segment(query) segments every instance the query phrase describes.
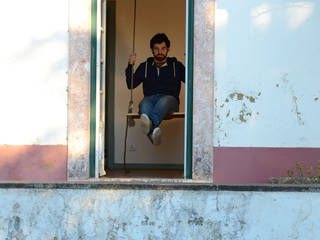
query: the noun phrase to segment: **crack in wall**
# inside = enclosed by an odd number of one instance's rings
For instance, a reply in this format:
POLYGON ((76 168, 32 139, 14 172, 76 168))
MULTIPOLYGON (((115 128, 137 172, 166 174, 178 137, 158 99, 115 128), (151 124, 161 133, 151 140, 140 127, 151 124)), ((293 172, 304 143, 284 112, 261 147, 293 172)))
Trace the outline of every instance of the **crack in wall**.
MULTIPOLYGON (((301 111, 300 109, 299 111, 298 101, 298 97, 297 97, 295 92, 292 86, 289 86, 289 81, 288 77, 289 75, 288 73, 284 73, 281 77, 281 80, 284 84, 284 90, 287 89, 289 89, 289 91, 292 101, 292 106, 291 113, 292 111, 295 115, 297 119, 299 125, 304 125, 305 123, 303 119, 303 115, 301 111)), ((275 85, 278 87, 279 85, 280 84, 275 85)))

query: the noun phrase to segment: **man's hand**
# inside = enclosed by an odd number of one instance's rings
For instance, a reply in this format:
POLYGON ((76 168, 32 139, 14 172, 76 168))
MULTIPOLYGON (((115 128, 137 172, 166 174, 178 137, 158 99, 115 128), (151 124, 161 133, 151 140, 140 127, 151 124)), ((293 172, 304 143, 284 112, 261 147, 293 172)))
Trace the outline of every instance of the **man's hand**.
POLYGON ((136 60, 136 53, 134 53, 130 55, 128 60, 129 64, 134 65, 136 60))

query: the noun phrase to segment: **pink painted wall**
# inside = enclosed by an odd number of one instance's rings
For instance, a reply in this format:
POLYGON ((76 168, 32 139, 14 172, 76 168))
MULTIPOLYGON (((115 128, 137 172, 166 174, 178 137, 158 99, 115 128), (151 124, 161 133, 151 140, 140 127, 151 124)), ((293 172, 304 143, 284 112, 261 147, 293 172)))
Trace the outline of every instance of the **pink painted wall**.
POLYGON ((0 145, 0 181, 63 181, 67 179, 67 145, 0 145))
POLYGON ((314 170, 313 169, 314 174, 318 174, 316 168, 320 159, 320 148, 279 148, 245 147, 214 147, 214 183, 230 183, 235 184, 244 183, 268 183, 268 178, 273 177, 283 177, 287 176, 287 171, 291 169, 297 176, 296 164, 300 160, 304 169, 304 174, 306 177, 306 171, 308 167, 313 166, 314 170))

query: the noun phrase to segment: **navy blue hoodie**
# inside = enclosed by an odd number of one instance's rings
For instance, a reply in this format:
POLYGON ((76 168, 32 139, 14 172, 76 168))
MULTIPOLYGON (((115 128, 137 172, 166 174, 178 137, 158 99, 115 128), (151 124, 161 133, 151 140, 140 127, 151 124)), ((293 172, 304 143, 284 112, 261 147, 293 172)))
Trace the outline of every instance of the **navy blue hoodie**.
MULTIPOLYGON (((185 69, 184 65, 175 58, 167 58, 167 66, 157 67, 153 57, 149 57, 146 62, 141 63, 134 73, 133 88, 135 88, 141 83, 143 83, 143 90, 144 96, 148 96, 156 94, 160 94, 171 95, 177 98, 178 102, 181 86, 181 81, 185 83, 185 69)), ((126 80, 128 89, 131 89, 131 81, 132 65, 130 63, 126 69, 126 80)))

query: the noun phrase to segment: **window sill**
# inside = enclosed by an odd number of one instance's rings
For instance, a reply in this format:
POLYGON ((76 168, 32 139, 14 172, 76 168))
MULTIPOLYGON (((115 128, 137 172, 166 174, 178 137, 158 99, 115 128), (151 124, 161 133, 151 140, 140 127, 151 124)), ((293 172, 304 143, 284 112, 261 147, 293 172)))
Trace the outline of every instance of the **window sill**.
POLYGON ((233 184, 217 184, 205 182, 201 182, 192 180, 183 180, 161 179, 109 179, 106 181, 98 181, 94 180, 82 181, 54 182, 0 182, 0 189, 76 189, 114 189, 137 190, 178 190, 201 191, 241 191, 252 192, 250 191, 259 192, 320 192, 320 185, 290 185, 256 184, 239 185, 233 184))

